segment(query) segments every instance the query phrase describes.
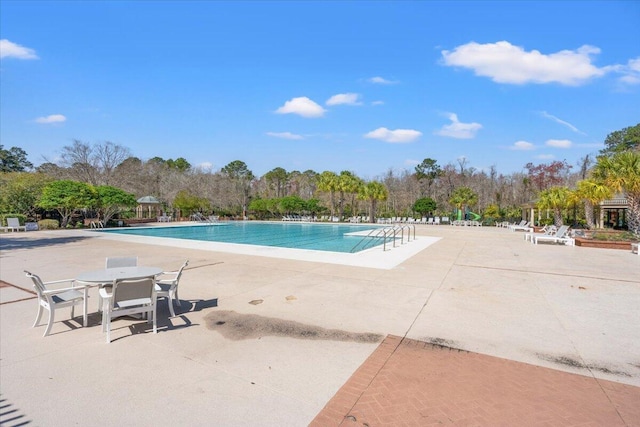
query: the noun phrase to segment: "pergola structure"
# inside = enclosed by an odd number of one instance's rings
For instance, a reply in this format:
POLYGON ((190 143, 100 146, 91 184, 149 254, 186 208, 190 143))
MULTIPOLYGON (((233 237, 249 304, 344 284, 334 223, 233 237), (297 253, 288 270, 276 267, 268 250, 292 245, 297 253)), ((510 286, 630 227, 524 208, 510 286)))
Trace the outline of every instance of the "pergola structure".
POLYGON ((153 218, 159 216, 161 213, 161 202, 152 196, 145 196, 137 199, 138 206, 136 208, 136 217, 140 219, 145 218, 153 218))
POLYGON ((627 224, 627 217, 626 217, 628 206, 627 198, 623 195, 618 195, 617 197, 604 201, 599 204, 600 209, 599 222, 599 227, 610 228, 617 228, 615 229, 624 228, 627 224))

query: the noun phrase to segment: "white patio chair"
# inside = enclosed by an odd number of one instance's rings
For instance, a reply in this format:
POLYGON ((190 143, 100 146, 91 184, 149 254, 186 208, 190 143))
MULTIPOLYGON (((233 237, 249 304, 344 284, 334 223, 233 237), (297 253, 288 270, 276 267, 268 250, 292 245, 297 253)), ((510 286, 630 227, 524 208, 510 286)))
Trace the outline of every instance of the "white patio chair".
POLYGON ((9 230, 9 228, 13 231, 18 231, 23 230, 21 231, 26 231, 26 226, 22 225, 20 225, 19 220, 18 218, 14 217, 8 218, 10 217, 6 218, 7 223, 7 227, 9 230))
POLYGON ((47 336, 50 332, 54 322, 55 310, 67 307, 71 307, 71 318, 74 318, 74 307, 78 304, 83 304, 83 327, 87 326, 87 286, 75 286, 74 279, 69 279, 43 282, 40 277, 25 270, 25 273, 32 281, 38 297, 38 312, 34 323, 32 327, 36 327, 39 323, 43 312, 43 307, 49 311, 48 324, 43 336, 47 336), (47 288, 51 285, 62 283, 71 283, 71 287, 57 288, 59 289, 47 288))
MULTIPOLYGON (((124 267, 136 267, 138 261, 137 257, 106 257, 105 266, 106 269, 124 267)), ((101 288, 108 288, 109 293, 111 288, 112 283, 104 283, 98 286, 101 288)), ((98 304, 98 311, 102 311, 102 299, 99 299, 98 304)))
POLYGON ((146 315, 148 322, 153 324, 153 332, 157 333, 155 280, 152 277, 140 279, 129 279, 115 280, 110 288, 101 288, 99 292, 100 296, 104 301, 104 308, 102 322, 102 329, 106 334, 107 343, 110 343, 111 322, 113 318, 129 315, 138 314, 146 315))
POLYGON ((129 267, 133 267, 137 266, 137 261, 138 261, 137 257, 107 257, 106 259, 105 268, 110 269, 108 268, 129 267))
POLYGON ((172 271, 164 272, 157 276, 156 277, 156 286, 155 286, 157 298, 165 297, 167 300, 170 312, 172 317, 175 317, 173 305, 174 300, 178 306, 182 306, 178 297, 178 285, 183 271, 188 265, 189 260, 186 260, 180 268, 176 271, 172 271))

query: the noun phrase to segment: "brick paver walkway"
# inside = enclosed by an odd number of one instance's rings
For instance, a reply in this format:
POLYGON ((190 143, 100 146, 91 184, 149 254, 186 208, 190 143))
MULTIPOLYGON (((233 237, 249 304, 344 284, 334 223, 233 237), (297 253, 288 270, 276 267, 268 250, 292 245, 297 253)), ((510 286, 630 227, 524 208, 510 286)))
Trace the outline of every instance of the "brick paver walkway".
POLYGON ((311 423, 312 427, 341 426, 429 426, 433 425, 486 426, 640 426, 640 388, 479 354, 457 350, 389 335, 377 349, 343 386, 311 423))

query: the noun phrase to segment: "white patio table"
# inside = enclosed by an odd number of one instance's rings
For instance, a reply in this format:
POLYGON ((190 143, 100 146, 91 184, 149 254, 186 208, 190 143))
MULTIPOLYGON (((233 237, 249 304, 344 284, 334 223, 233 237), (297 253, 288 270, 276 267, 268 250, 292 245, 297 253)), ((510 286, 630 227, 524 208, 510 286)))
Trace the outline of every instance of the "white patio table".
MULTIPOLYGON (((155 276, 162 273, 163 269, 158 267, 137 266, 135 267, 119 267, 90 271, 81 273, 76 277, 76 281, 81 282, 88 286, 102 286, 112 284, 114 280, 127 279, 140 279, 155 276)), ((98 311, 101 311, 102 307, 102 298, 99 298, 98 303, 98 311)))
POLYGON ((158 267, 137 266, 135 267, 120 267, 105 269, 84 272, 79 274, 76 278, 77 281, 83 282, 97 286, 101 284, 107 284, 111 283, 115 280, 124 279, 139 279, 149 277, 153 277, 163 272, 163 270, 158 267))

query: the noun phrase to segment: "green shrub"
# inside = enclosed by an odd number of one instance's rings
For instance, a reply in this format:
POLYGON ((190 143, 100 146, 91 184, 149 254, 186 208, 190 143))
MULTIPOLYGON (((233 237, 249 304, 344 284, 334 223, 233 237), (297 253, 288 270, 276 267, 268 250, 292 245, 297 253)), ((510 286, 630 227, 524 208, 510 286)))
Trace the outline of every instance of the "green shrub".
POLYGON ((57 220, 53 219, 46 219, 38 221, 38 226, 39 230, 51 230, 58 229, 59 227, 59 223, 57 220))
POLYGON ((618 231, 620 232, 612 231, 597 231, 593 233, 593 239, 603 241, 636 241, 637 237, 633 233, 629 231, 618 231))

